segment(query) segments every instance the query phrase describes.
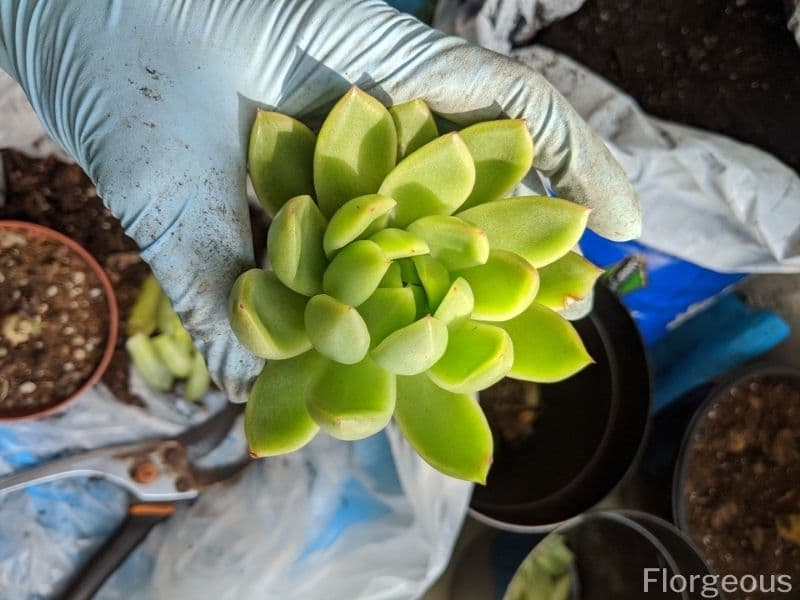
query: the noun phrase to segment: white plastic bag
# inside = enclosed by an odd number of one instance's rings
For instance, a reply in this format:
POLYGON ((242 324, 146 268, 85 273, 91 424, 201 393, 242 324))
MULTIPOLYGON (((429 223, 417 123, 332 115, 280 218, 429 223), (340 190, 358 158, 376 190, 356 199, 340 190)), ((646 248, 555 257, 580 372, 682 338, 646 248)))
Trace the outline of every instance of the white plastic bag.
MULTIPOLYGON (((438 12, 436 25, 444 30, 462 35, 484 46, 507 53, 541 73, 563 94, 590 125, 605 141, 627 172, 642 202, 644 225, 640 241, 653 248, 720 272, 800 272, 800 179, 796 173, 765 152, 723 136, 655 119, 645 114, 632 98, 586 68, 560 53, 538 45, 511 50, 517 30, 511 24, 531 21, 530 2, 523 0, 444 0, 443 8, 438 12), (502 9, 503 19, 491 18, 498 10, 498 4, 502 9)), ((570 4, 560 17, 576 7, 570 4)))

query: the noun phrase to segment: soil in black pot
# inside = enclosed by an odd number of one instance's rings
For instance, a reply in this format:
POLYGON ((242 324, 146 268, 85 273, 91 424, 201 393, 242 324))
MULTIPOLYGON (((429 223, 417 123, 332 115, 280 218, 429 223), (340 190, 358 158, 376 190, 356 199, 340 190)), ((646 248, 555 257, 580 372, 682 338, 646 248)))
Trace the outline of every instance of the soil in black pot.
POLYGON ((73 250, 52 240, 29 237, 22 231, 0 228, 0 417, 17 417, 44 410, 68 398, 90 377, 103 355, 108 333, 108 308, 99 279, 87 264, 73 250))
POLYGON ((540 389, 539 385, 506 378, 481 393, 480 398, 481 405, 486 414, 488 421, 496 439, 496 445, 509 445, 522 444, 533 437, 538 416, 541 409, 540 389))
MULTIPOLYGON (((703 553, 712 569, 720 574, 749 575, 783 574, 792 576, 795 586, 800 582, 800 387, 776 378, 763 377, 735 386, 712 406, 690 443, 683 495, 686 522, 690 535, 703 553)), ((770 597, 741 593, 729 595, 731 600, 770 597)))

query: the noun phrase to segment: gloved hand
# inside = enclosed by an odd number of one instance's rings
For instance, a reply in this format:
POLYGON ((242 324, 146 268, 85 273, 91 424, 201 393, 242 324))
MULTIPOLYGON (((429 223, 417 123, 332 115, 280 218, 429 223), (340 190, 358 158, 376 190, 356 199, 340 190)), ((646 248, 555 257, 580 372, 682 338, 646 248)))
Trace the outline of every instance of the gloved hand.
POLYGON ((228 326, 226 299, 234 279, 254 262, 246 197, 246 152, 249 129, 257 107, 268 107, 300 118, 328 107, 354 83, 388 104, 421 97, 437 112, 461 124, 504 116, 527 118, 536 148, 535 167, 549 178, 560 195, 591 207, 590 228, 615 240, 638 236, 641 220, 638 202, 621 168, 564 99, 541 77, 521 64, 436 31, 376 0, 53 0, 0 0, 0 65, 22 85, 49 134, 87 171, 105 202, 138 244, 186 325, 203 350, 214 379, 234 401, 245 401, 250 384, 263 365, 239 344, 228 326))
POLYGON ((785 0, 785 3, 789 17, 788 26, 790 30, 794 35, 796 42, 800 47, 800 0, 785 0))

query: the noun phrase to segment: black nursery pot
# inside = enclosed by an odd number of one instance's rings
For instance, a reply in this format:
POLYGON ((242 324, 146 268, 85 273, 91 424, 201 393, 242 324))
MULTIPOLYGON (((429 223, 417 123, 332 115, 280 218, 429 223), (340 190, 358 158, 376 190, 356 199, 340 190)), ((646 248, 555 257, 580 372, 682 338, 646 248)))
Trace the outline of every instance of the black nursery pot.
MULTIPOLYGON (((573 555, 573 561, 569 569, 571 586, 569 600, 639 600, 644 597, 687 600, 700 597, 723 598, 706 564, 690 540, 671 524, 651 515, 634 511, 590 512, 575 520, 556 529, 551 535, 560 535, 573 555)), ((543 543, 534 549, 526 560, 532 560, 543 543)))
POLYGON ((500 529, 523 532, 544 532, 598 504, 617 486, 637 459, 644 440, 649 418, 651 386, 645 351, 635 324, 617 297, 603 285, 595 287, 594 308, 588 317, 574 323, 588 351, 596 362, 565 381, 540 386, 541 409, 533 435, 522 441, 507 443, 495 432, 495 455, 486 486, 475 486, 471 502, 471 513, 476 518, 500 529))

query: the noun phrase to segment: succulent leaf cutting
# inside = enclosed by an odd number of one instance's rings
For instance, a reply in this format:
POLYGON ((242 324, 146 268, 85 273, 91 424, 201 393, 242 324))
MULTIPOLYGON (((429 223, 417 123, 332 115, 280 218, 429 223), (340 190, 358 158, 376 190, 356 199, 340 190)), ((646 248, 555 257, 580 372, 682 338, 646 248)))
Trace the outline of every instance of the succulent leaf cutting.
POLYGON ((531 169, 534 147, 525 122, 509 119, 483 122, 440 136, 435 117, 423 100, 387 107, 354 86, 332 109, 316 135, 300 121, 276 112, 259 111, 251 132, 248 167, 259 200, 273 219, 268 235, 268 268, 248 270, 239 277, 230 293, 230 322, 239 340, 254 354, 268 360, 251 393, 245 415, 246 434, 253 454, 267 457, 298 450, 322 430, 341 440, 357 440, 379 432, 392 420, 423 459, 446 475, 484 483, 492 460, 492 435, 475 394, 506 377, 548 383, 569 377, 592 362, 576 331, 557 311, 589 293, 600 270, 572 251, 585 228, 589 210, 567 200, 544 197, 506 197, 531 169))

